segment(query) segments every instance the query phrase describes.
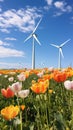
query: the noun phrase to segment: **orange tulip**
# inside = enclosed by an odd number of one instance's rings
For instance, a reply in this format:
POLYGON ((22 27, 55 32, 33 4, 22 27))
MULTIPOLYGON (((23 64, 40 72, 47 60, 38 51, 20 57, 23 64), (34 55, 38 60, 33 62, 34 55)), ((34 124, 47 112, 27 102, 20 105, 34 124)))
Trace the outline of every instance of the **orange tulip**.
POLYGON ((42 76, 45 80, 48 79, 49 80, 53 78, 53 73, 49 74, 46 74, 42 76))
POLYGON ((14 92, 8 87, 7 89, 1 89, 1 92, 4 97, 9 98, 13 97, 14 96, 14 92))
POLYGON ((5 118, 3 119, 10 120, 17 116, 19 112, 19 108, 20 107, 11 105, 7 107, 5 107, 5 108, 1 110, 1 115, 5 118))
POLYGON ((61 71, 54 73, 53 77, 55 81, 60 82, 64 82, 66 80, 67 76, 68 75, 64 72, 61 71))
POLYGON ((42 81, 32 84, 31 89, 31 90, 37 94, 41 93, 45 93, 49 85, 49 81, 47 79, 46 81, 42 81))
POLYGON ((20 107, 22 111, 25 109, 25 105, 21 105, 20 107))

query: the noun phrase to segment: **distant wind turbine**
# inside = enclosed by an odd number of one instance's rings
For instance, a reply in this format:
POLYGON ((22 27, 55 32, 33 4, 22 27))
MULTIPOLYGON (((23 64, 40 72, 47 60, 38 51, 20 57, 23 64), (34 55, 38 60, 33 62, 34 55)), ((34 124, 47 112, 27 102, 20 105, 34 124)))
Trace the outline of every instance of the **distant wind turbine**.
POLYGON ((65 44, 71 40, 72 39, 69 39, 64 42, 65 43, 60 44, 60 46, 54 44, 50 44, 53 46, 59 49, 59 55, 58 64, 58 68, 61 68, 61 55, 64 59, 64 57, 63 53, 62 48, 65 44))
POLYGON ((42 19, 43 18, 41 18, 32 32, 24 41, 25 42, 31 38, 32 37, 33 38, 32 45, 32 69, 35 69, 35 45, 34 41, 35 39, 40 46, 41 44, 37 38, 37 34, 36 36, 35 32, 37 29, 42 19))

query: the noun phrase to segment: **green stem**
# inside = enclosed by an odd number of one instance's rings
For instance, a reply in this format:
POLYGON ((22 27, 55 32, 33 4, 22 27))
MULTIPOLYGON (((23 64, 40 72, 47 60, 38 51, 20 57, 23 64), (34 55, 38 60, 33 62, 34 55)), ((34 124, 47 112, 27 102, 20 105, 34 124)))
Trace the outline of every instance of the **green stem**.
POLYGON ((22 111, 20 111, 20 117, 21 125, 21 129, 19 130, 22 130, 22 111))
POLYGON ((12 130, 13 130, 12 125, 12 120, 10 118, 9 123, 9 129, 12 130))
POLYGON ((10 130, 11 130, 11 126, 10 125, 10 130))
POLYGON ((17 93, 17 103, 19 107, 19 102, 18 95, 17 93))
POLYGON ((19 116, 20 114, 20 122, 21 120, 20 130, 22 130, 22 111, 20 109, 19 101, 18 96, 17 94, 17 103, 19 107, 20 112, 19 116))
POLYGON ((12 126, 10 124, 10 130, 12 130, 12 126))
POLYGON ((47 106, 48 111, 47 114, 47 120, 48 130, 51 128, 49 128, 50 116, 50 93, 47 92, 47 97, 49 102, 46 103, 48 103, 47 106), (49 119, 48 121, 48 117, 49 115, 49 119))

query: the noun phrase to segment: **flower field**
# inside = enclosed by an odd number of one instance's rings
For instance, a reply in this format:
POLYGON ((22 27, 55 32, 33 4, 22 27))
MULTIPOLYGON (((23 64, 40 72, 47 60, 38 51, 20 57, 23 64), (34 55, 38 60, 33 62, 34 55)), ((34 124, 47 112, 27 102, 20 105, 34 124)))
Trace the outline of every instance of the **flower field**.
POLYGON ((33 69, 27 70, 28 69, 18 70, 0 70, 0 130, 73 130, 73 68, 69 67, 67 68, 61 69, 49 68, 37 69, 31 70, 33 69))

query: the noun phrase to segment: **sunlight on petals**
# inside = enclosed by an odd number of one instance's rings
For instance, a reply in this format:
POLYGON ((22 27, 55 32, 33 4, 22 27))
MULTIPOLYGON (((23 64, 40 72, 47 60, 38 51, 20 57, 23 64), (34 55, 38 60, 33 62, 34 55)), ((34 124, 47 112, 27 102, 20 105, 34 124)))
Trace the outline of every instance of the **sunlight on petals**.
POLYGON ((73 90, 73 81, 66 80, 64 83, 65 88, 68 90, 73 90))
POLYGON ((19 92, 22 88, 22 82, 15 82, 17 83, 13 83, 12 86, 9 86, 11 90, 15 93, 19 92))
POLYGON ((21 81, 25 81, 26 78, 24 74, 22 73, 18 75, 17 76, 18 80, 21 81))
POLYGON ((8 87, 7 89, 3 89, 5 88, 1 89, 1 91, 2 95, 7 98, 10 98, 14 96, 14 92, 8 87))
POLYGON ((46 92, 49 85, 49 81, 47 79, 46 81, 42 81, 32 84, 31 89, 32 91, 38 94, 41 93, 45 93, 46 92))
POLYGON ((9 105, 11 106, 6 107, 1 110, 1 115, 5 118, 3 119, 10 120, 14 118, 18 115, 19 111, 19 107, 17 106, 9 105))
POLYGON ((29 90, 28 89, 26 90, 22 90, 18 92, 18 96, 22 98, 26 98, 29 94, 29 90))

